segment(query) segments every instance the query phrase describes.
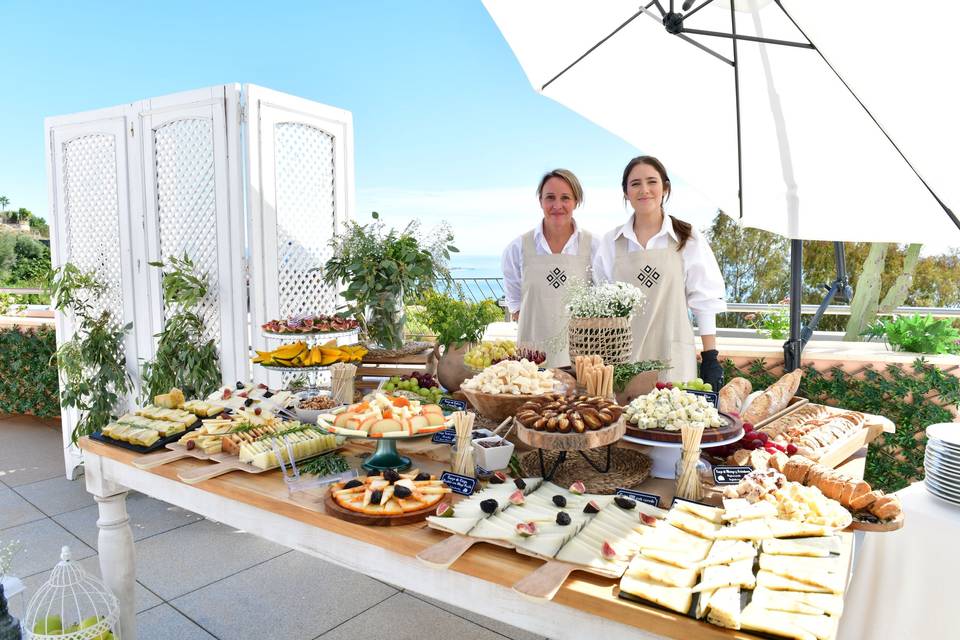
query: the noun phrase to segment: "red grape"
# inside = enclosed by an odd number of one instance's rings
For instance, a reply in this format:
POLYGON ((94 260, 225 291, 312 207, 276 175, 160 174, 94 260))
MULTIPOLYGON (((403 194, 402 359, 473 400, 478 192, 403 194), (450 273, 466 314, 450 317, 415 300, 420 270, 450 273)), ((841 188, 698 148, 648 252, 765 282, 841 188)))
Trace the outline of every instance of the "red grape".
POLYGON ((786 449, 786 453, 791 456, 796 454, 798 450, 796 446, 791 443, 787 445, 786 449))

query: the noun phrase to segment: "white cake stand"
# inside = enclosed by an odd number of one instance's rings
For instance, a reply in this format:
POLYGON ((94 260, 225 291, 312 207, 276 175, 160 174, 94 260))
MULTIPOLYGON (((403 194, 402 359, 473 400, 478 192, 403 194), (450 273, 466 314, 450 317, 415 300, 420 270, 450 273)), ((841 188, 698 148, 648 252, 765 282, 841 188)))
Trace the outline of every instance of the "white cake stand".
MULTIPOLYGON (((680 460, 682 452, 682 443, 675 443, 649 440, 625 434, 622 439, 625 441, 651 447, 649 454, 652 460, 651 475, 656 478, 667 479, 676 479, 676 464, 680 460)), ((701 442, 701 449, 718 447, 733 443, 741 439, 744 434, 742 429, 734 435, 724 440, 713 442, 701 442)))

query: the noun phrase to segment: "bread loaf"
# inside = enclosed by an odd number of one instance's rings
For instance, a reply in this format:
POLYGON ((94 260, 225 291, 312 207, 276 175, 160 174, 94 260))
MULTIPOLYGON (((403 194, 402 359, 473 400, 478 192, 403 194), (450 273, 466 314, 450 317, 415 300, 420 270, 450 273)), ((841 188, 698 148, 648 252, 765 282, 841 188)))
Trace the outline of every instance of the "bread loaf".
POLYGON ((752 385, 749 380, 741 377, 735 377, 728 382, 719 392, 719 406, 718 408, 721 413, 734 413, 739 414, 743 404, 752 391, 752 385))
POLYGON ((760 395, 753 400, 742 416, 743 421, 754 424, 759 423, 785 408, 793 397, 799 386, 802 376, 802 371, 798 369, 783 376, 760 395))
POLYGON ((899 516, 902 511, 901 503, 898 497, 890 495, 885 495, 880 497, 869 507, 870 513, 882 520, 891 520, 899 516))

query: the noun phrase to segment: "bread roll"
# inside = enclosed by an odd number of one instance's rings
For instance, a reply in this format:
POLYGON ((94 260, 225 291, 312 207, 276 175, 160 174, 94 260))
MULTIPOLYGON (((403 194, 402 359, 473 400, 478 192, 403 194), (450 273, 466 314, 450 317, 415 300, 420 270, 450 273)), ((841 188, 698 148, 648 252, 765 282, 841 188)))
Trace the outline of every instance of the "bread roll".
POLYGON ((785 408, 796 393, 802 378, 802 371, 798 369, 783 376, 756 398, 752 402, 742 417, 743 421, 755 424, 759 423, 785 408))
POLYGON ((901 504, 898 497, 890 495, 885 495, 878 498, 869 508, 870 513, 882 520, 892 520, 901 514, 901 504))
POLYGON ((752 391, 752 385, 749 380, 741 377, 735 377, 728 382, 719 392, 719 411, 722 413, 735 413, 739 414, 744 402, 752 391))
POLYGON ((866 509, 872 505, 877 500, 883 496, 882 491, 876 490, 867 493, 855 499, 851 500, 850 508, 856 511, 866 509))

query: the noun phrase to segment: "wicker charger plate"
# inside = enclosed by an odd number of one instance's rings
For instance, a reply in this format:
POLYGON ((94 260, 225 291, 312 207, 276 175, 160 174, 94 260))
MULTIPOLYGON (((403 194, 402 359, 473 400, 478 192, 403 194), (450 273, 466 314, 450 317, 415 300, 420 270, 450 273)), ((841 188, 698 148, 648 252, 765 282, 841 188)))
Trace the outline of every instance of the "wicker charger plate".
MULTIPOLYGON (((614 447, 611 452, 611 461, 610 470, 603 474, 596 471, 579 453, 567 452, 567 457, 557 470, 552 480, 556 484, 563 487, 570 486, 573 482, 580 481, 584 483, 589 493, 606 494, 613 494, 617 488, 636 488, 649 477, 652 463, 649 457, 635 450, 614 447)), ((534 450, 519 455, 520 465, 525 477, 536 477, 541 475, 538 451, 534 450)), ((599 448, 583 453, 601 467, 606 461, 606 448, 599 448)), ((544 465, 550 469, 562 451, 543 451, 544 465)))
POLYGON ((393 358, 418 355, 429 349, 434 348, 434 343, 419 341, 406 343, 399 349, 385 349, 376 347, 369 343, 364 345, 368 350, 365 358, 393 358))

